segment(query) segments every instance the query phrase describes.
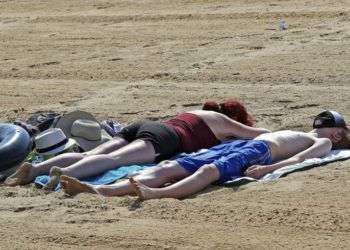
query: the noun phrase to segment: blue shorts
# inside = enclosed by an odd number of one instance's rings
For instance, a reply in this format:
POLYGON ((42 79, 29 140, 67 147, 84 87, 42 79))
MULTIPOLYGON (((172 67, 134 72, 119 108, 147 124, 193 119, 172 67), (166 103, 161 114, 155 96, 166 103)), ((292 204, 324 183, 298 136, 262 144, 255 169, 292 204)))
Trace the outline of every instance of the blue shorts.
POLYGON ((185 169, 192 174, 204 165, 210 164, 214 164, 217 168, 220 174, 218 184, 221 184, 227 181, 243 176, 246 169, 253 165, 268 165, 272 163, 269 145, 265 141, 259 140, 235 140, 220 144, 211 148, 210 149, 187 155, 175 160, 185 169))

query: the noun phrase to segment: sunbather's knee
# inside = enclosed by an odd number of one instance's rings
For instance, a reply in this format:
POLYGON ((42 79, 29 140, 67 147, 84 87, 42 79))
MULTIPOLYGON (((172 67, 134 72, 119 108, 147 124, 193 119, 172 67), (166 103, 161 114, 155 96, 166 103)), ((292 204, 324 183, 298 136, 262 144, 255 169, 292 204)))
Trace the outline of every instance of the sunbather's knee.
POLYGON ((74 158, 78 160, 80 160, 84 158, 85 157, 84 153, 70 152, 65 153, 58 156, 62 157, 63 157, 63 156, 67 158, 74 158))
POLYGON ((164 161, 160 163, 157 166, 153 167, 151 171, 149 172, 160 177, 169 175, 168 174, 170 169, 171 169, 172 165, 170 162, 171 161, 164 161))
POLYGON ((179 164, 175 161, 170 160, 166 160, 161 162, 156 166, 163 168, 161 169, 168 168, 166 169, 172 168, 177 165, 179 164))
POLYGON ((96 153, 96 152, 92 150, 93 151, 87 151, 82 153, 83 157, 91 156, 95 155, 99 155, 97 154, 96 153))
POLYGON ((164 161, 160 163, 157 166, 152 168, 151 174, 152 174, 157 177, 162 178, 174 179, 184 177, 188 175, 187 171, 180 166, 176 161, 164 161))
POLYGON ((209 165, 204 165, 197 170, 197 173, 202 176, 206 178, 208 178, 213 181, 219 179, 220 175, 220 174, 216 166, 212 164, 207 164, 209 165))

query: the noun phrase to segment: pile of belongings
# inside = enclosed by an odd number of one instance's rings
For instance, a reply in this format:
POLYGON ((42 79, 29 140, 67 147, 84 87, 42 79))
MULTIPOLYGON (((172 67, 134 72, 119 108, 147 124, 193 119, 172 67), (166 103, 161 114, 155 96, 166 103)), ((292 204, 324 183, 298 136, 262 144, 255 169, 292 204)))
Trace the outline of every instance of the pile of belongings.
POLYGON ((118 122, 108 120, 101 122, 97 121, 93 115, 87 112, 78 110, 63 115, 53 112, 35 114, 25 121, 17 120, 12 124, 6 123, 0 124, 0 159, 2 163, 0 167, 0 181, 2 181, 9 175, 16 170, 20 163, 27 161, 36 164, 60 154, 68 152, 84 152, 92 150, 101 144, 110 140, 123 128, 118 122))

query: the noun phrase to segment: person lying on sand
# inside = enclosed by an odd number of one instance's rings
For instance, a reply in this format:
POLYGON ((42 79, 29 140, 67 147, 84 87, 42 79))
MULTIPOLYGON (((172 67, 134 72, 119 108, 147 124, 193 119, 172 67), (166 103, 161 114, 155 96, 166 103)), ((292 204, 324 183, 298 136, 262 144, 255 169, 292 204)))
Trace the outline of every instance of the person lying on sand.
POLYGON ((242 104, 237 101, 230 100, 220 105, 215 105, 211 102, 204 105, 204 109, 213 109, 211 110, 198 110, 182 113, 178 115, 174 118, 165 122, 147 121, 143 121, 132 124, 124 128, 113 140, 102 145, 91 151, 84 153, 67 153, 60 155, 34 166, 27 163, 23 164, 14 174, 5 180, 5 185, 11 186, 22 185, 32 182, 36 176, 50 174, 50 180, 44 188, 47 190, 53 190, 59 182, 59 176, 63 174, 81 179, 100 174, 108 170, 114 169, 118 167, 133 164, 144 164, 156 162, 170 158, 181 152, 194 152, 200 149, 210 147, 219 144, 224 141, 229 137, 235 137, 238 135, 244 138, 253 138, 260 134, 270 131, 266 129, 249 127, 252 125, 252 119, 242 104))
POLYGON ((259 178, 279 168, 304 161, 305 159, 325 156, 332 149, 339 149, 350 148, 350 131, 343 120, 335 119, 328 125, 326 121, 315 126, 316 128, 308 133, 288 130, 266 133, 259 135, 253 139, 229 141, 213 147, 206 151, 193 154, 171 161, 160 163, 156 167, 133 178, 110 185, 93 186, 67 176, 61 176, 60 181, 64 192, 70 195, 74 195, 84 192, 108 196, 119 196, 135 194, 142 200, 162 198, 184 198, 196 193, 213 183, 221 184, 227 181, 244 175, 255 178, 259 178), (176 182, 168 186, 163 186, 172 182, 176 182))

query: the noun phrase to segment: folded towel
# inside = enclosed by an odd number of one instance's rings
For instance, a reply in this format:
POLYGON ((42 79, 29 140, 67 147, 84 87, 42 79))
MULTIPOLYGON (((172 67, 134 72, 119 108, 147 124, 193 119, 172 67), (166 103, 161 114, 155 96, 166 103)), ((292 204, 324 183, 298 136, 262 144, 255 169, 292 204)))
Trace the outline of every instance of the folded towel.
POLYGON ((272 181, 284 176, 293 172, 306 170, 314 167, 326 165, 327 163, 341 160, 345 160, 350 158, 350 150, 332 150, 329 154, 321 158, 316 158, 308 159, 300 163, 292 165, 286 166, 264 176, 260 179, 256 179, 249 177, 241 177, 224 183, 225 186, 239 186, 250 182, 257 181, 272 181))

